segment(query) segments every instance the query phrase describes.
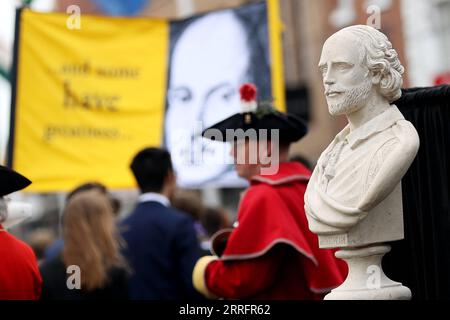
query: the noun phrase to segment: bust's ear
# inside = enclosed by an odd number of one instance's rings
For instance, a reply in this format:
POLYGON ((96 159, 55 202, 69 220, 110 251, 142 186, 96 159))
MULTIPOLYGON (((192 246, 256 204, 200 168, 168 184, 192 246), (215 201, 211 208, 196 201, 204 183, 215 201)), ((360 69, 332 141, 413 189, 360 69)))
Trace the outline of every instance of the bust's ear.
POLYGON ((371 80, 372 84, 377 85, 381 84, 382 76, 381 72, 377 72, 371 71, 373 72, 370 72, 372 78, 371 80))

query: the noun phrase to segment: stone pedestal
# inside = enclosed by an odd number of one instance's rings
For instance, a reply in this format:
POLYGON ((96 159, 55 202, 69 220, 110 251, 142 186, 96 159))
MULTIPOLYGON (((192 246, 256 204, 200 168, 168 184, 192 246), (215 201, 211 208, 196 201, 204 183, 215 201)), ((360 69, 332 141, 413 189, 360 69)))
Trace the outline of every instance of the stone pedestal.
POLYGON ((349 268, 349 272, 346 279, 342 285, 335 289, 325 296, 325 300, 407 300, 411 299, 411 291, 400 283, 391 280, 383 272, 381 263, 384 255, 390 251, 390 246, 383 244, 375 244, 364 247, 352 248, 347 248, 336 252, 336 257, 345 260, 349 268))

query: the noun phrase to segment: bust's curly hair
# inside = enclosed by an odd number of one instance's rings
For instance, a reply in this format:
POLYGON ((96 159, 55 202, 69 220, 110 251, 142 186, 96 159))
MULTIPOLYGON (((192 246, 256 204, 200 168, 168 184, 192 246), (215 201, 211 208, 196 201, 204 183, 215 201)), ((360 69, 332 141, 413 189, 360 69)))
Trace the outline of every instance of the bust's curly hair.
POLYGON ((404 68, 400 61, 397 53, 385 34, 370 26, 364 25, 354 25, 340 30, 339 32, 348 32, 355 36, 360 42, 361 46, 365 48, 363 53, 362 62, 366 64, 369 70, 376 79, 379 86, 380 92, 390 103, 400 98, 401 94, 401 89, 403 82, 402 76, 404 72, 404 68))

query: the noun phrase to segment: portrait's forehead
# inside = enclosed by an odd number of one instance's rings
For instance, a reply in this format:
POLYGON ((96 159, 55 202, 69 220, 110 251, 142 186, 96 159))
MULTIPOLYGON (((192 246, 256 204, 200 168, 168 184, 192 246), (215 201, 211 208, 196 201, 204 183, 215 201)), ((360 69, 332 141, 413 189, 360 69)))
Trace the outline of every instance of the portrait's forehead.
POLYGON ((361 44, 353 35, 348 32, 338 32, 326 40, 323 47, 320 60, 319 65, 325 64, 329 62, 344 62, 356 64, 356 63, 360 62, 362 49, 361 44))
POLYGON ((239 20, 230 12, 211 14, 199 19, 187 27, 180 37, 175 45, 172 58, 171 77, 172 84, 189 82, 194 76, 198 85, 230 79, 236 79, 245 74, 250 61, 250 52, 247 43, 247 37, 246 32, 239 20), (215 81, 214 77, 220 77, 215 81))

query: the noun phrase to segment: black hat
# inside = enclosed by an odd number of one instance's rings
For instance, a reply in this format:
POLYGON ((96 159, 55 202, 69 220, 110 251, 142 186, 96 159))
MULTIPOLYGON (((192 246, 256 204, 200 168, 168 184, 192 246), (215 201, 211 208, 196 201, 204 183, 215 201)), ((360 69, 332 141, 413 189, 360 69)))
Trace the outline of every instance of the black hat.
POLYGON ((260 129, 264 129, 268 130, 267 135, 267 139, 271 138, 270 130, 275 129, 279 130, 279 138, 281 142, 295 142, 304 136, 307 132, 307 126, 302 120, 292 115, 283 113, 277 110, 268 102, 256 103, 256 87, 251 84, 245 84, 240 87, 241 101, 241 112, 233 115, 219 122, 204 130, 201 134, 206 138, 218 141, 231 141, 237 138, 232 134, 227 134, 227 129, 235 130, 240 129, 245 130, 254 129, 258 135, 260 129), (211 129, 220 131, 222 138, 216 136, 211 129))
POLYGON ((19 190, 23 189, 32 183, 31 181, 22 175, 11 169, 0 165, 0 196, 4 196, 19 190))

